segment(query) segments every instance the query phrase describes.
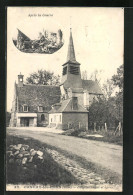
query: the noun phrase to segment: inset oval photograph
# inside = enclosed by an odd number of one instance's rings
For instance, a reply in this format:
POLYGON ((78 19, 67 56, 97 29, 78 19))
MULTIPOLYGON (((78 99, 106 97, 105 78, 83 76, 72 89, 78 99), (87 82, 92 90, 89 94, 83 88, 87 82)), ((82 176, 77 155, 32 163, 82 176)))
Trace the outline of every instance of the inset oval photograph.
POLYGON ((21 51, 21 52, 30 53, 50 54, 51 54, 59 50, 64 44, 63 36, 63 32, 59 26, 57 24, 51 25, 48 28, 48 23, 47 21, 46 26, 44 22, 42 26, 42 22, 36 23, 37 22, 27 25, 29 24, 24 24, 22 25, 23 21, 15 31, 13 37, 13 42, 17 49, 21 51), (29 26, 33 26, 34 24, 34 28, 29 28, 31 27, 29 26), (34 33, 33 30, 33 29, 34 29, 34 33), (52 25, 52 29, 51 27, 52 25))

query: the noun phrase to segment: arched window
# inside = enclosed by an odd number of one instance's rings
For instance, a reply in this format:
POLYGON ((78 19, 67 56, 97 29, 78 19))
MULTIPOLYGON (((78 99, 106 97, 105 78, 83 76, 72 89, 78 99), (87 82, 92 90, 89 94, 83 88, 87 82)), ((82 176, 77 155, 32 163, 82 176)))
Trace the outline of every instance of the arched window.
POLYGON ((43 113, 41 116, 41 121, 44 121, 45 119, 45 117, 43 113))

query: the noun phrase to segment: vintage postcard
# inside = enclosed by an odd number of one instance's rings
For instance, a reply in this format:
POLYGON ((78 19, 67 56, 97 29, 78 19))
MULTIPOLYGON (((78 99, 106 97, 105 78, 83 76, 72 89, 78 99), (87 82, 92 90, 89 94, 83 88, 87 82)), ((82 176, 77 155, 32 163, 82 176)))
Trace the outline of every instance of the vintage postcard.
POLYGON ((123 173, 123 83, 124 66, 123 62, 124 50, 124 9, 120 8, 66 7, 7 7, 7 81, 6 148, 6 191, 106 191, 117 192, 122 191, 123 173))

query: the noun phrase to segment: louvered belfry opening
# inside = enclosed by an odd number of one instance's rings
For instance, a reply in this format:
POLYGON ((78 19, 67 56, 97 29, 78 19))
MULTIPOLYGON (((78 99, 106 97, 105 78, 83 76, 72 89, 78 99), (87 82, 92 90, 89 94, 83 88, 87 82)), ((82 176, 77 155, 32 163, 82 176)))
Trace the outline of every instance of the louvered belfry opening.
POLYGON ((79 67, 74 66, 70 66, 69 68, 69 72, 72 74, 77 75, 79 74, 79 67))

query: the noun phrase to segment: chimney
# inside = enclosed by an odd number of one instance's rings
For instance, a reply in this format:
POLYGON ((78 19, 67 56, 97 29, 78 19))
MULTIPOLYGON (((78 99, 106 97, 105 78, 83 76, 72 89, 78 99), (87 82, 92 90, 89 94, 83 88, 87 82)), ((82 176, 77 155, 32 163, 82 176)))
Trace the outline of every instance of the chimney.
POLYGON ((25 76, 20 73, 18 76, 18 87, 23 87, 23 77, 25 76))
POLYGON ((78 97, 72 97, 72 110, 78 110, 78 97))

